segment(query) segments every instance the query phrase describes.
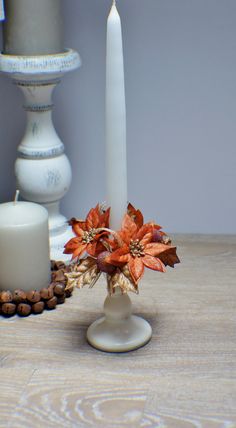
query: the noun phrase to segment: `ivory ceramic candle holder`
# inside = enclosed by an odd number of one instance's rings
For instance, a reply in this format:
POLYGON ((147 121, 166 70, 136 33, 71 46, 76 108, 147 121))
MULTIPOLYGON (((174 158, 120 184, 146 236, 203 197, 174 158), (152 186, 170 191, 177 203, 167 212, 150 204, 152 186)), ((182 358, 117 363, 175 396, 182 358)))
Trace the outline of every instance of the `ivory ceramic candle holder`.
POLYGON ((122 294, 121 289, 118 287, 113 295, 108 295, 104 303, 104 317, 97 320, 88 328, 87 335, 87 340, 93 347, 106 352, 126 352, 137 349, 146 344, 151 339, 152 333, 152 329, 149 323, 139 316, 132 315, 132 308, 131 301, 128 294, 122 294))
POLYGON ((65 74, 78 68, 81 63, 79 55, 76 51, 69 49, 59 54, 31 56, 23 56, 0 54, 0 71, 11 77, 19 88, 23 91, 25 98, 24 108, 27 114, 27 121, 25 134, 18 147, 18 157, 15 164, 15 171, 18 189, 24 199, 41 204, 48 209, 49 217, 50 241, 50 257, 54 260, 68 259, 67 255, 63 255, 63 247, 66 240, 73 236, 64 216, 60 212, 60 202, 70 187, 72 175, 70 163, 64 151, 64 145, 58 136, 54 127, 51 116, 52 110, 52 92, 65 74))
POLYGON ((176 251, 176 247, 172 246, 170 238, 162 231, 160 226, 152 222, 144 224, 143 214, 129 203, 127 212, 123 219, 121 230, 115 231, 109 228, 110 209, 105 210, 99 205, 91 209, 84 221, 73 218, 69 221, 75 236, 65 244, 65 254, 72 254, 73 264, 70 272, 66 274, 67 280, 66 289, 72 290, 74 286, 81 288, 88 284, 91 289, 97 281, 102 273, 106 275, 107 281, 108 294, 104 306, 104 316, 93 323, 87 331, 87 340, 94 347, 103 351, 112 352, 122 352, 134 350, 144 345, 150 340, 152 333, 151 326, 143 318, 132 315, 131 302, 127 292, 139 293, 138 284, 144 272, 145 267, 160 272, 165 272, 165 266, 174 266, 179 261, 176 251))

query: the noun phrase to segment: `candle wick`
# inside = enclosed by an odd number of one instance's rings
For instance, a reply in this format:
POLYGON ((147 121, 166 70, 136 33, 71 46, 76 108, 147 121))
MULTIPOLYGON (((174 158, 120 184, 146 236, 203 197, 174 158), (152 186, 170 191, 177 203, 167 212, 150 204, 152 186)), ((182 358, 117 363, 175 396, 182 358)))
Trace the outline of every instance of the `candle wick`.
POLYGON ((18 202, 19 197, 20 193, 20 191, 18 190, 16 190, 14 201, 14 203, 18 202))

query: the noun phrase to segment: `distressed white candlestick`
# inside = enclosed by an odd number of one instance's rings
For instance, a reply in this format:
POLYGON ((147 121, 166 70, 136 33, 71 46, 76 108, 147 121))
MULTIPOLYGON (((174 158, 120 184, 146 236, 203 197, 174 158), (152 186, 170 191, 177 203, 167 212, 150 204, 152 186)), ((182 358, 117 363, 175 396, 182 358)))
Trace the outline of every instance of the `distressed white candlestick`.
POLYGON ((39 205, 28 202, 19 202, 16 197, 14 202, 0 204, 0 290, 9 290, 22 289, 26 291, 34 289, 38 290, 49 285, 50 278, 49 238, 48 221, 48 214, 47 210, 39 205))
POLYGON ((125 93, 124 74, 123 53, 121 21, 116 7, 116 3, 113 2, 107 23, 107 45, 106 68, 106 172, 107 194, 107 202, 111 209, 111 220, 110 222, 111 228, 116 230, 120 228, 122 219, 127 209, 127 172, 126 149, 126 116, 125 93))
POLYGON ((73 235, 65 217, 60 212, 59 203, 68 190, 71 182, 71 167, 68 159, 64 151, 64 145, 57 134, 52 122, 51 113, 53 105, 51 97, 53 90, 65 73, 76 69, 81 63, 78 53, 72 50, 66 50, 63 54, 31 56, 0 55, 0 71, 4 72, 14 79, 17 86, 23 91, 25 98, 24 107, 27 113, 27 124, 25 134, 18 148, 18 158, 15 165, 17 184, 23 198, 30 201, 42 204, 48 209, 49 217, 51 259, 60 260, 68 260, 69 256, 63 254, 64 245, 73 235))

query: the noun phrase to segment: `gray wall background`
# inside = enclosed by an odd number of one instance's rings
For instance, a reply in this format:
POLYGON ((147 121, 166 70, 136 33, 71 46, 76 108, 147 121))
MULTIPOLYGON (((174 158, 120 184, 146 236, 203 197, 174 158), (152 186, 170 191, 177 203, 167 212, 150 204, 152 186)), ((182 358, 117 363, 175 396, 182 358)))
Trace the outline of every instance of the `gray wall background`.
MULTIPOLYGON (((235 195, 236 173, 236 83, 236 0, 117 0, 123 26, 127 113, 128 184, 130 201, 142 209, 147 220, 155 219, 169 232, 208 233, 236 233, 236 199, 235 195)), ((81 69, 64 78, 54 95, 54 122, 58 132, 64 143, 73 168, 73 183, 62 204, 62 210, 68 216, 82 216, 99 201, 105 201, 104 136, 105 47, 107 13, 111 5, 111 0, 64 0, 65 46, 78 49, 84 63, 81 69)), ((23 98, 19 90, 5 76, 0 76, 0 202, 8 201, 13 197, 15 186, 13 168, 17 146, 24 131, 25 115, 21 107, 23 98)))

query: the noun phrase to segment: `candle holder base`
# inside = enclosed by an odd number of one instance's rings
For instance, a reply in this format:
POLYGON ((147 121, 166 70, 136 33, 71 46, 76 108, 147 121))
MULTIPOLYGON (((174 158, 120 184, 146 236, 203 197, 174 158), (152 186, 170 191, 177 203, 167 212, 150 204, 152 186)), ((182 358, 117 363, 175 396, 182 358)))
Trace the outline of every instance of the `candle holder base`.
POLYGON ((102 351, 116 353, 126 352, 138 349, 146 344, 151 339, 152 333, 151 327, 147 321, 140 317, 131 314, 131 300, 127 294, 121 294, 120 288, 117 288, 115 294, 106 298, 104 308, 105 316, 97 320, 88 328, 87 337, 88 342, 95 348, 102 351))
POLYGON ((102 351, 116 353, 126 352, 138 349, 148 343, 152 335, 152 329, 148 322, 140 317, 132 315, 128 320, 113 324, 107 321, 105 317, 96 320, 89 328, 87 332, 87 341, 95 348, 102 351))

